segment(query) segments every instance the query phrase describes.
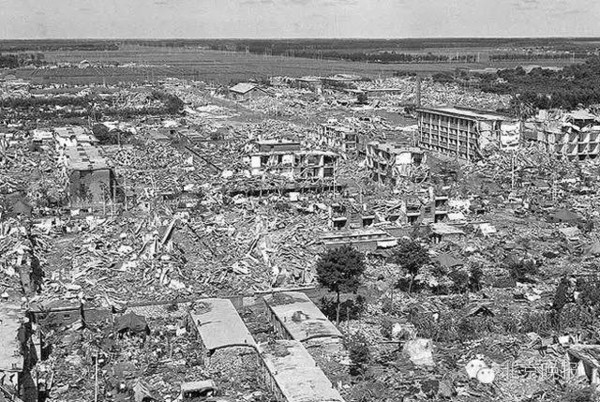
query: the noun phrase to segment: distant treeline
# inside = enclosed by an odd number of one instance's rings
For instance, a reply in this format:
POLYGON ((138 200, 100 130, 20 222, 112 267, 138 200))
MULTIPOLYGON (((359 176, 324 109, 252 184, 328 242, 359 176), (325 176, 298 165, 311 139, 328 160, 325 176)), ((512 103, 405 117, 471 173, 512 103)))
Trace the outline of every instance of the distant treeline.
POLYGON ((100 115, 115 117, 130 117, 142 115, 171 115, 179 113, 184 108, 184 103, 180 98, 175 95, 161 91, 153 90, 151 94, 153 100, 161 101, 162 105, 158 106, 148 106, 140 108, 131 108, 118 107, 104 101, 97 96, 92 95, 71 97, 73 96, 60 96, 40 98, 10 98, 2 100, 0 106, 13 111, 26 109, 30 110, 33 115, 51 116, 56 114, 62 117, 79 117, 86 116, 92 113, 96 113, 100 115), (44 108, 51 108, 56 106, 78 108, 81 110, 58 110, 48 109, 44 110, 44 108))
POLYGON ((401 63, 439 63, 462 62, 473 62, 477 61, 477 55, 462 55, 458 56, 454 55, 445 55, 429 53, 423 54, 417 54, 399 53, 386 51, 378 53, 355 52, 349 53, 334 51, 297 51, 293 52, 287 52, 281 55, 296 57, 317 59, 340 60, 359 62, 380 63, 384 64, 401 63))
POLYGON ((0 68, 16 68, 28 65, 33 65, 38 66, 46 64, 44 60, 44 56, 42 53, 28 54, 4 54, 0 53, 0 68))
POLYGON ((49 51, 63 51, 67 50, 72 51, 94 51, 115 50, 119 49, 118 43, 113 40, 28 40, 10 40, 8 41, 0 41, 0 51, 7 52, 23 52, 34 51, 38 52, 49 51))
POLYGON ((412 50, 466 48, 505 48, 509 49, 536 48, 553 49, 562 51, 583 46, 587 48, 596 46, 598 38, 431 38, 407 39, 402 39, 175 39, 153 40, 125 40, 120 43, 162 47, 208 47, 216 50, 239 51, 244 51, 248 48, 252 51, 263 52, 273 50, 273 54, 282 54, 286 51, 325 50, 332 50, 349 52, 356 51, 372 52, 395 49, 404 50, 412 50))
POLYGON ((584 63, 570 65, 558 71, 540 68, 533 69, 528 73, 521 67, 510 69, 501 70, 494 74, 478 74, 477 77, 480 81, 478 85, 481 90, 492 93, 513 95, 513 101, 511 107, 513 112, 523 114, 530 114, 537 109, 551 109, 555 108, 572 109, 577 109, 580 105, 586 107, 600 103, 600 57, 594 57, 587 59, 584 63))
POLYGON ((548 60, 559 60, 580 59, 584 59, 590 57, 591 53, 538 53, 532 54, 514 53, 509 54, 498 54, 489 56, 490 61, 525 61, 548 60))

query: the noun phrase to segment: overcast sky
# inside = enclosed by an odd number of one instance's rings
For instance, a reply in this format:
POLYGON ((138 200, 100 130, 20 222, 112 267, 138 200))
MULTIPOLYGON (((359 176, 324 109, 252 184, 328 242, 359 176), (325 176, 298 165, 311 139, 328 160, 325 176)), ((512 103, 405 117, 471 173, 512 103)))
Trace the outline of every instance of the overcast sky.
POLYGON ((0 39, 35 38, 343 38, 474 37, 571 36, 600 36, 600 1, 596 0, 0 0, 0 39))

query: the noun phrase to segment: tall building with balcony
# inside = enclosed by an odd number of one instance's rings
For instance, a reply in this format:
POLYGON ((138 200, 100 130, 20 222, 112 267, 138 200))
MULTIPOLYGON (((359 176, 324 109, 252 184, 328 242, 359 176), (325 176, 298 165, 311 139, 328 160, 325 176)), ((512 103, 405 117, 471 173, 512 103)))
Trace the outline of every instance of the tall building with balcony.
POLYGON ((418 145, 434 152, 466 160, 477 160, 483 157, 482 151, 488 147, 499 149, 509 149, 518 147, 521 134, 521 121, 495 113, 452 107, 441 107, 439 108, 421 108, 417 110, 418 116, 418 145))

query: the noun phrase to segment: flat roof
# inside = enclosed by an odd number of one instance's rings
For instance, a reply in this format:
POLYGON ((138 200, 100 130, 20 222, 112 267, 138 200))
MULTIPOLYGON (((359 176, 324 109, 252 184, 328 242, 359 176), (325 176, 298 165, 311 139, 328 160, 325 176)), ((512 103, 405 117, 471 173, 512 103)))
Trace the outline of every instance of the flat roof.
POLYGON ((459 108, 455 107, 438 107, 434 108, 420 108, 416 110, 419 111, 441 114, 446 114, 455 116, 460 117, 473 119, 478 120, 497 120, 510 121, 517 120, 507 116, 499 114, 489 111, 480 111, 476 110, 459 108))
POLYGON ((294 340, 303 341, 313 338, 320 337, 342 337, 341 332, 325 316, 313 302, 303 292, 283 292, 276 295, 264 296, 265 301, 274 314, 294 340))
POLYGON ((8 371, 19 372, 23 370, 24 358, 21 352, 20 342, 18 340, 18 332, 21 325, 20 317, 23 317, 20 306, 11 304, 0 303, 0 371, 8 371))
POLYGON ((264 362, 285 398, 289 402, 344 402, 343 398, 318 366, 300 341, 286 340, 279 340, 272 343, 264 343, 260 345, 261 354, 264 362))
POLYGON ((209 298, 197 301, 194 308, 190 313, 195 325, 206 348, 212 351, 220 348, 236 346, 243 346, 256 347, 256 343, 239 315, 230 300, 226 299, 209 298))
POLYGON ((91 170, 111 169, 107 161, 101 153, 100 149, 94 146, 78 144, 77 146, 66 147, 64 151, 66 160, 66 166, 71 169, 84 171, 91 170))

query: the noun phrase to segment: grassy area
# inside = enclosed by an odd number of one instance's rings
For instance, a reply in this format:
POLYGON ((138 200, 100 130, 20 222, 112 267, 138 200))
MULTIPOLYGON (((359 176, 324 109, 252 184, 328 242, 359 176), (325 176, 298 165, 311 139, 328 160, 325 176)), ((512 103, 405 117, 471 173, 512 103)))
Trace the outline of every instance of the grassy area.
MULTIPOLYGON (((45 51, 45 60, 51 63, 77 63, 86 59, 94 65, 114 65, 118 63, 120 67, 91 67, 83 70, 75 67, 48 69, 24 69, 10 71, 18 77, 31 80, 37 83, 63 83, 76 84, 105 83, 109 84, 132 81, 153 81, 171 77, 193 79, 216 83, 225 84, 236 81, 273 76, 289 76, 294 77, 308 75, 357 74, 373 78, 390 76, 399 71, 413 71, 423 75, 454 70, 458 68, 475 69, 490 67, 513 67, 523 63, 516 62, 480 63, 398 64, 383 64, 297 58, 281 56, 266 56, 244 53, 215 51, 192 48, 149 47, 129 45, 115 51, 62 51, 45 51), (135 62, 135 66, 122 66, 135 62)), ((549 60, 534 63, 540 65, 565 66, 569 61, 549 60)))

